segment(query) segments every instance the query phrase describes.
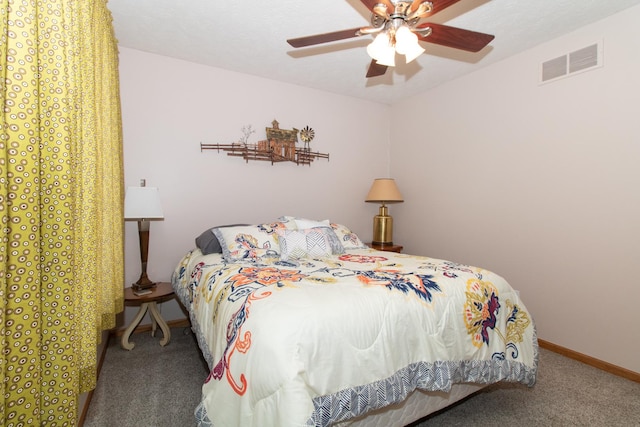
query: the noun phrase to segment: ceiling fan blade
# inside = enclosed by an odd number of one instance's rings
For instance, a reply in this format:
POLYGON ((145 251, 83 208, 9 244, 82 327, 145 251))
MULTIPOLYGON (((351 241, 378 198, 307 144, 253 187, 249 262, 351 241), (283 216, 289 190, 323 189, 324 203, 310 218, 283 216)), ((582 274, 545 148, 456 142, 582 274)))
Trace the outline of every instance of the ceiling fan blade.
POLYGON ((478 52, 491 42, 495 36, 487 34, 434 23, 419 24, 418 29, 423 28, 430 27, 432 31, 429 35, 423 36, 416 32, 420 40, 427 42, 472 52, 478 52))
POLYGON ((325 43, 340 40, 356 37, 361 35, 360 32, 360 27, 356 28, 332 32, 297 38, 287 40, 288 43, 295 48, 303 47, 325 43))
POLYGON ((385 65, 378 64, 375 59, 372 59, 366 75, 367 78, 379 76, 384 75, 386 72, 388 67, 385 65))
POLYGON ((374 10, 374 6, 378 4, 382 4, 386 6, 387 11, 387 15, 391 14, 394 12, 395 8, 394 4, 389 0, 361 0, 361 1, 372 13, 377 14, 385 18, 389 16, 384 16, 380 15, 374 10))

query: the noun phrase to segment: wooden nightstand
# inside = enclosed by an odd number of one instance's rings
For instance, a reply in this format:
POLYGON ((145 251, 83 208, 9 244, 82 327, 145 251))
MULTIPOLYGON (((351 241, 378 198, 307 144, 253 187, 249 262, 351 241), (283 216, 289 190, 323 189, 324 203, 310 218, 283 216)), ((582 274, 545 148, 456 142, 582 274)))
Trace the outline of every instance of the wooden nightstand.
POLYGON ((401 253, 403 246, 399 245, 391 244, 392 245, 379 244, 371 242, 366 245, 373 249, 375 249, 381 251, 385 251, 401 253))
POLYGON ((135 318, 127 328, 122 336, 121 343, 122 349, 131 350, 135 347, 135 343, 129 342, 129 338, 148 310, 152 321, 152 336, 154 336, 158 325, 163 332, 163 337, 160 341, 160 345, 164 346, 169 343, 170 337, 170 329, 158 311, 157 304, 173 299, 175 296, 173 289, 170 283, 163 282, 156 285, 149 294, 138 296, 134 294, 132 288, 126 288, 124 294, 124 304, 130 306, 141 306, 135 318))

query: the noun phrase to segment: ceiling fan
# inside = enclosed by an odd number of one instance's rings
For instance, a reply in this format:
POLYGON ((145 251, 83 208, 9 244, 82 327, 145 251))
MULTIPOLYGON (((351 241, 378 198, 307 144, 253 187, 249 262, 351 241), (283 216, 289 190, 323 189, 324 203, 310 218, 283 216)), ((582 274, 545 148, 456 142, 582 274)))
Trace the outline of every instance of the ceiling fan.
POLYGON ((493 35, 486 34, 445 25, 420 21, 456 3, 461 0, 414 0, 410 1, 394 0, 360 0, 371 12, 371 26, 337 31, 286 40, 294 48, 304 47, 371 34, 376 35, 373 42, 367 47, 367 51, 372 58, 366 78, 383 75, 389 66, 395 66, 395 53, 404 54, 407 63, 412 61, 425 51, 417 41, 423 41, 472 52, 478 52, 494 39, 493 35))

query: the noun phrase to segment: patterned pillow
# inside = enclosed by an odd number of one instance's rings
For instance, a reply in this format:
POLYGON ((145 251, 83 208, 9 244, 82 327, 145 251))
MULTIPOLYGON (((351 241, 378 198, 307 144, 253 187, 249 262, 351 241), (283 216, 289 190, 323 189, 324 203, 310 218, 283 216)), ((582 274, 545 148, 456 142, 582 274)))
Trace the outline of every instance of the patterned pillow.
POLYGON ((279 246, 276 231, 284 227, 281 223, 273 223, 271 224, 265 224, 245 226, 220 228, 214 228, 212 231, 220 243, 224 259, 228 262, 247 260, 248 261, 254 261, 262 257, 275 257, 279 256, 279 246))
POLYGON ((295 222, 295 217, 289 216, 280 216, 277 221, 281 224, 282 224, 283 228, 292 229, 297 229, 297 226, 295 222))
POLYGON ((364 249, 368 247, 360 240, 358 236, 345 226, 344 225, 332 223, 331 226, 344 248, 345 249, 364 249))
POLYGON ((333 229, 328 226, 324 226, 320 227, 313 227, 326 236, 332 249, 332 254, 344 254, 345 252, 344 248, 338 237, 333 230, 333 229))
POLYGON ((300 230, 281 229, 277 231, 279 237, 280 259, 286 261, 292 259, 307 258, 323 258, 331 255, 344 253, 344 250, 337 237, 331 229, 326 227, 317 227, 300 230))

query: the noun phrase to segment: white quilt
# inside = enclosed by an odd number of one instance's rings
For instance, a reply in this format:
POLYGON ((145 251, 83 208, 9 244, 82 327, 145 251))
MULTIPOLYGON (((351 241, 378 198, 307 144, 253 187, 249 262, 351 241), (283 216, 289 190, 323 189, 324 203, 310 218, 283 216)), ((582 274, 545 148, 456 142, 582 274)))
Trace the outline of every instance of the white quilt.
POLYGON ((503 278, 487 270, 435 259, 366 249, 359 249, 321 259, 281 261, 277 258, 263 258, 256 262, 225 263, 220 254, 204 255, 197 249, 185 255, 174 273, 173 284, 180 299, 188 309, 203 352, 212 371, 203 387, 203 398, 197 412, 200 424, 218 427, 235 426, 286 426, 331 425, 405 399, 415 389, 448 391, 452 384, 466 382, 486 384, 504 380, 534 385, 537 367, 537 343, 533 321, 517 294, 503 278))

